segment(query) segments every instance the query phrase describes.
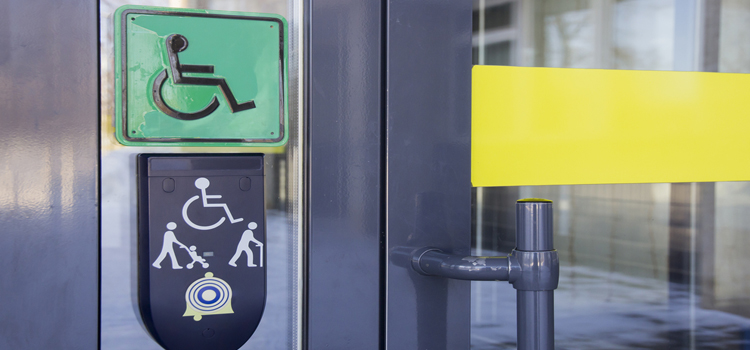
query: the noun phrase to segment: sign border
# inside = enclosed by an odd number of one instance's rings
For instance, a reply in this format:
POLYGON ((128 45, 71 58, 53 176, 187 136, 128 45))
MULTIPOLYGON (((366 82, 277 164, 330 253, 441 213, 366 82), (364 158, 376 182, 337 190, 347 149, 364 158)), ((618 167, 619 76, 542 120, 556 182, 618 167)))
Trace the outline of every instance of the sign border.
POLYGON ((126 146, 160 146, 173 147, 177 146, 188 147, 222 146, 233 147, 241 146, 248 147, 272 147, 285 145, 288 139, 288 52, 287 48, 288 38, 288 25, 283 16, 273 14, 238 12, 192 9, 125 5, 117 9, 114 16, 115 40, 114 44, 115 54, 115 138, 122 144, 126 146), (126 17, 132 14, 145 14, 175 16, 261 20, 275 22, 280 26, 279 64, 280 68, 279 82, 282 91, 279 102, 279 117, 280 133, 279 137, 272 139, 215 138, 208 139, 194 138, 132 138, 127 133, 127 29, 127 22, 126 17))

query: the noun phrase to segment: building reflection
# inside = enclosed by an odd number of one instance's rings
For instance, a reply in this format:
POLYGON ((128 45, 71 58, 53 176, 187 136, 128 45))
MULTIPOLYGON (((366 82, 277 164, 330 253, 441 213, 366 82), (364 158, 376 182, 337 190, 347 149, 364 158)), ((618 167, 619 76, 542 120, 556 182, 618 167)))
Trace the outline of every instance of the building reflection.
MULTIPOLYGON (((556 337, 558 349, 688 348, 750 349, 750 276, 743 267, 750 265, 750 257, 742 250, 750 244, 750 185, 746 183, 684 183, 476 188, 474 194, 473 246, 477 255, 507 254, 514 246, 514 203, 517 198, 540 197, 555 200, 555 244, 561 258, 561 280, 556 295, 556 337)), ((750 72, 750 44, 742 37, 750 25, 750 3, 739 0, 707 1, 639 0, 476 0, 474 6, 473 55, 475 64, 614 69, 750 72)), ((472 349, 515 349, 514 289, 503 282, 472 282, 472 349)))

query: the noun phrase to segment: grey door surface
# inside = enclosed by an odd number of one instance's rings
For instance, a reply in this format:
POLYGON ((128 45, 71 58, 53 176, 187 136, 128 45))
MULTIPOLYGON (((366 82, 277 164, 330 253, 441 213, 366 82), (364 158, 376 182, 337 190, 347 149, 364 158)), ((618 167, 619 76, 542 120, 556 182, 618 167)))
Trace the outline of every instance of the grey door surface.
POLYGON ((469 348, 469 282, 421 276, 413 272, 399 250, 431 245, 453 253, 469 255, 471 222, 470 141, 471 1, 362 1, 324 0, 308 2, 308 93, 307 118, 309 125, 308 144, 309 204, 308 233, 307 346, 311 349, 461 349, 469 348))
POLYGON ((0 170, 0 260, 4 267, 0 287, 2 324, 0 328, 0 349, 95 349, 98 341, 98 166, 99 118, 97 2, 74 0, 61 3, 51 0, 32 1, 0 0, 0 170))

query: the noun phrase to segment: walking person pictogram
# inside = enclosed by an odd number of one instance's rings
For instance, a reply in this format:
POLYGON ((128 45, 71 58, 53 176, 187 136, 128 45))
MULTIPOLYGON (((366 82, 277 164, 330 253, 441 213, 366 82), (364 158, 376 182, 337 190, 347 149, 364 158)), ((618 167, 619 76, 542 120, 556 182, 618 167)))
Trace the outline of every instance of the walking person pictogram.
POLYGON ((179 265, 173 249, 173 244, 177 244, 179 247, 187 249, 187 247, 176 239, 173 231, 176 227, 176 224, 173 222, 169 222, 166 227, 169 230, 165 232, 163 239, 163 245, 160 254, 151 266, 161 269, 161 263, 166 257, 168 255, 170 256, 173 269, 182 269, 183 267, 179 265))
POLYGON ((255 243, 255 246, 259 248, 259 263, 260 267, 263 267, 263 244, 253 236, 253 230, 257 228, 257 224, 251 221, 248 225, 248 230, 244 231, 239 242, 235 253, 229 262, 229 266, 237 267, 236 262, 244 251, 247 257, 247 267, 254 267, 259 266, 254 263, 254 257, 252 249, 250 247, 250 242, 255 243))
POLYGON ((206 178, 202 177, 195 180, 195 187, 201 190, 201 195, 196 195, 187 200, 183 206, 182 212, 183 218, 188 225, 199 230, 211 230, 221 225, 225 221, 225 217, 220 218, 217 222, 212 225, 206 226, 199 225, 193 222, 188 216, 188 209, 191 203, 192 203, 202 197, 202 203, 204 208, 212 208, 214 207, 223 208, 231 223, 235 223, 243 221, 243 218, 234 218, 231 213, 230 209, 226 203, 209 203, 208 199, 221 199, 223 195, 211 195, 207 194, 206 190, 210 185, 210 181, 206 178))
POLYGON ((167 37, 165 41, 170 68, 162 71, 155 80, 152 89, 152 94, 155 105, 164 113, 179 120, 196 120, 207 116, 215 111, 219 106, 218 98, 214 96, 209 105, 200 111, 192 113, 186 113, 175 110, 167 105, 163 99, 161 90, 168 77, 167 71, 169 70, 174 84, 212 86, 218 86, 229 105, 230 110, 234 113, 254 108, 256 103, 252 100, 239 104, 224 78, 217 78, 184 76, 183 73, 205 73, 214 74, 214 65, 190 65, 180 64, 178 53, 184 51, 188 46, 188 41, 186 37, 180 34, 172 34, 167 37))

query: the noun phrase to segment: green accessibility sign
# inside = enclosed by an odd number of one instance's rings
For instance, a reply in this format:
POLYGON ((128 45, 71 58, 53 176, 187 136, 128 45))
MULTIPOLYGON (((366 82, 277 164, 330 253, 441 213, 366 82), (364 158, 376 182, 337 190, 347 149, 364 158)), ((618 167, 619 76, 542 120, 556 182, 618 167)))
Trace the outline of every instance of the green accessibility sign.
POLYGON ((288 136, 287 57, 287 23, 283 17, 275 14, 265 14, 136 6, 122 6, 115 12, 116 136, 120 143, 130 146, 277 146, 285 144, 288 136))

